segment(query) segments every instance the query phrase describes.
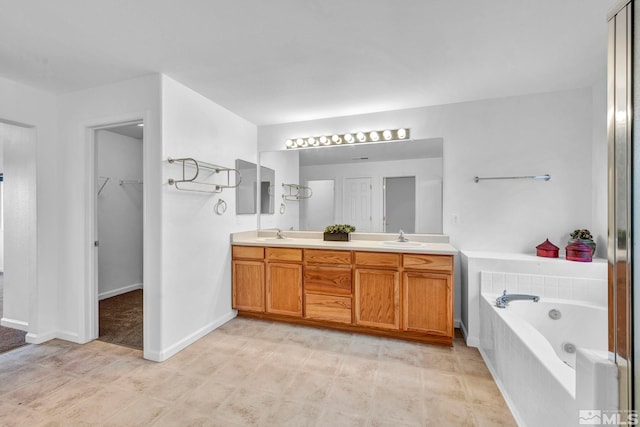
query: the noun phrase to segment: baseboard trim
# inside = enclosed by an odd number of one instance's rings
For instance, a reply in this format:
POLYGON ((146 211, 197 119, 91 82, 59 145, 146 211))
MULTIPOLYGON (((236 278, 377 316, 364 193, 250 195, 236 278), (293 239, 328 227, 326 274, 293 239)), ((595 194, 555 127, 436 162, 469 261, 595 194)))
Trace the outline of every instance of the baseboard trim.
POLYGON ((20 321, 15 319, 11 319, 3 317, 0 321, 0 326, 20 330, 26 332, 28 332, 28 328, 29 326, 28 322, 20 321))
POLYGON ((90 342, 81 340, 79 334, 75 332, 65 331, 58 331, 56 334, 55 338, 56 338, 68 341, 79 344, 86 344, 84 343, 90 342))
POLYGON ((139 289, 143 289, 143 283, 136 283, 131 285, 126 286, 116 289, 98 294, 98 299, 101 300, 119 295, 135 290, 139 289))
POLYGON ((454 319, 454 328, 460 328, 461 324, 461 320, 459 319, 454 319))
POLYGON ((27 333, 25 337, 25 341, 30 344, 41 344, 56 338, 58 338, 58 334, 54 331, 51 331, 37 334, 35 333, 27 333))
POLYGON ((233 310, 222 316, 167 348, 160 351, 152 351, 144 350, 144 358, 152 361, 163 362, 209 333, 236 317, 237 313, 233 310))

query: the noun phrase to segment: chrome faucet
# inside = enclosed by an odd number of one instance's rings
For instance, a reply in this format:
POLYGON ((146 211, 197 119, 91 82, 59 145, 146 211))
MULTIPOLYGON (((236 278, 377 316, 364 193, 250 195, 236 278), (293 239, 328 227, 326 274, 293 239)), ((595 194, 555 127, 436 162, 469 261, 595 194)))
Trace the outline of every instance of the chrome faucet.
POLYGON ((398 242, 405 242, 409 241, 409 239, 405 237, 403 230, 400 230, 399 233, 399 235, 397 239, 398 242))
POLYGON ((286 238, 282 235, 282 230, 278 228, 276 230, 276 239, 282 239, 286 238))
POLYGON ((496 299, 496 307, 501 308, 506 308, 506 307, 510 301, 519 300, 530 300, 534 302, 538 302, 540 298, 538 297, 540 296, 521 294, 507 294, 507 290, 504 290, 502 295, 496 299))

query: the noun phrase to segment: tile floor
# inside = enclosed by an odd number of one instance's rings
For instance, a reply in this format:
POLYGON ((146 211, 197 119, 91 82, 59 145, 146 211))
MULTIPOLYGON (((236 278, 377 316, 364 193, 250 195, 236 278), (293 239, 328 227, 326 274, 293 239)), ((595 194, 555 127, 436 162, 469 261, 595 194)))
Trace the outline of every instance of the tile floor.
POLYGON ((77 425, 133 426, 367 426, 514 426, 515 422, 477 350, 466 347, 462 338, 456 338, 454 348, 448 348, 255 320, 236 318, 165 362, 155 363, 142 359, 141 351, 97 341, 82 346, 57 340, 37 346, 31 345, 0 355, 0 426, 77 425))

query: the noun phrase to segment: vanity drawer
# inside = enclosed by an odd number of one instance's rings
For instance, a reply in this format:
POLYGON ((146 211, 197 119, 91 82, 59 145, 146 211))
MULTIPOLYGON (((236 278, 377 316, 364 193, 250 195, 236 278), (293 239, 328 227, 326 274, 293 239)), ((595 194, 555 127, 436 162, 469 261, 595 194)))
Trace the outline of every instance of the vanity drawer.
POLYGON ((324 250, 318 249, 305 249, 304 254, 305 263, 316 264, 347 265, 345 266, 351 265, 351 251, 346 251, 324 250))
POLYGON ((355 252, 355 264, 359 266, 375 267, 398 268, 400 264, 400 254, 390 253, 368 252, 355 252))
POLYGON ((449 255, 429 255, 407 254, 403 254, 403 266, 405 269, 420 270, 425 270, 441 272, 449 272, 453 271, 453 257, 449 255))
POLYGON ((267 261, 272 261, 279 262, 277 261, 288 262, 301 262, 302 258, 303 250, 296 248, 273 248, 269 247, 271 248, 266 248, 266 257, 267 261))
POLYGON ((235 260, 236 258, 251 259, 260 259, 260 260, 264 259, 264 247, 246 246, 232 246, 232 256, 235 260))
POLYGON ((304 272, 304 287, 305 291, 311 291, 323 293, 342 295, 351 295, 352 289, 352 274, 350 268, 330 267, 306 266, 304 272))
POLYGON ((350 297, 346 297, 322 295, 310 293, 305 293, 305 318, 309 319, 351 324, 352 322, 352 301, 350 297))

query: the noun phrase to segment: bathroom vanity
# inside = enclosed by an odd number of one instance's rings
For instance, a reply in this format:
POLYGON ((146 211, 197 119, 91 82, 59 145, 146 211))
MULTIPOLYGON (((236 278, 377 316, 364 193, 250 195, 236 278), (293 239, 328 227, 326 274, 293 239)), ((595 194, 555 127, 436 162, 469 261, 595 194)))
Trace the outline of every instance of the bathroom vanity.
POLYGON ((320 237, 309 238, 310 233, 304 233, 305 238, 288 238, 282 239, 259 237, 258 233, 238 233, 232 237, 233 306, 241 316, 282 321, 299 324, 452 346, 453 334, 453 293, 454 255, 458 252, 446 242, 434 242, 393 243, 388 235, 367 236, 370 240, 353 240, 349 242, 323 242, 320 237))

